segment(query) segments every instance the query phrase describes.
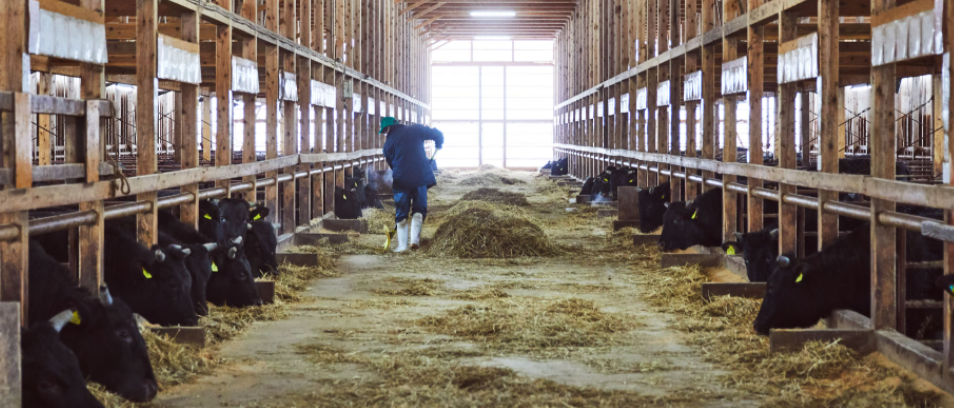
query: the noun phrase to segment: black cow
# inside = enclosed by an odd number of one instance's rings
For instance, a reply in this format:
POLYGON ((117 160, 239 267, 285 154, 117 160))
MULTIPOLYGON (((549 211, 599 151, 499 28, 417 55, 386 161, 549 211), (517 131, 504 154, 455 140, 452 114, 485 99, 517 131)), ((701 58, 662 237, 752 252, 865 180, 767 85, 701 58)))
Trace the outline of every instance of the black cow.
POLYGON ((36 241, 31 240, 29 247, 29 280, 35 284, 29 285, 28 319, 35 322, 46 321, 66 309, 76 310, 76 318, 61 331, 60 338, 76 357, 84 377, 103 385, 107 390, 135 402, 149 401, 157 394, 158 386, 149 359, 145 343, 140 333, 132 311, 123 300, 111 296, 108 290, 102 289, 98 298, 92 296, 86 289, 79 287, 70 270, 45 252, 36 241))
MULTIPOLYGON (((245 254, 244 245, 244 240, 240 238, 234 238, 228 246, 218 246, 210 252, 211 272, 205 291, 207 301, 217 305, 226 305, 238 307, 261 305, 262 301, 258 294, 250 266, 245 254)), ((161 230, 178 240, 195 245, 205 245, 210 239, 190 226, 179 221, 169 213, 159 211, 159 220, 161 230)), ((256 214, 261 219, 269 214, 266 206, 257 205, 255 215, 250 219, 255 219, 256 214)), ((248 231, 249 219, 244 222, 248 231)))
MULTIPOLYGON (((848 234, 838 238, 820 252, 800 259, 779 257, 776 268, 769 278, 765 296, 754 326, 757 333, 767 335, 771 329, 809 327, 828 316, 836 309, 850 309, 869 317, 871 296, 870 279, 871 258, 870 253, 870 226, 866 224, 848 234)), ((940 299, 942 292, 932 285, 937 273, 926 270, 908 269, 906 279, 907 299, 940 299)), ((919 233, 908 231, 906 237, 907 261, 920 261, 935 260, 941 257, 941 244, 934 240, 924 239, 919 233)))
POLYGON ((221 247, 227 247, 235 242, 238 237, 245 241, 251 205, 246 201, 239 199, 213 199, 200 201, 199 231, 204 235, 212 239, 221 247))
POLYGON ((628 167, 622 167, 613 171, 610 178, 610 197, 616 201, 618 198, 618 188, 622 186, 636 186, 637 182, 636 177, 636 170, 628 167))
POLYGON ((606 168, 606 169, 594 178, 594 183, 590 193, 591 201, 600 201, 609 199, 611 190, 610 179, 616 168, 611 166, 606 168))
POLYGON ((540 170, 546 170, 551 169, 552 165, 552 161, 548 161, 540 170))
POLYGON ((258 293, 250 265, 244 254, 244 247, 240 245, 233 245, 222 250, 213 251, 213 271, 207 287, 207 298, 209 302, 220 306, 225 305, 235 307, 260 306, 262 301, 258 293))
POLYGON ((334 214, 339 219, 357 219, 361 217, 362 213, 359 200, 358 201, 356 191, 353 187, 346 190, 336 186, 334 194, 334 214))
POLYGON ((720 246, 722 242, 723 201, 722 190, 717 188, 709 191, 699 196, 694 200, 686 202, 684 206, 678 206, 674 203, 669 205, 664 216, 664 225, 658 244, 666 251, 686 249, 694 245, 713 246, 720 246))
POLYGON ((160 247, 168 247, 174 245, 178 245, 185 249, 189 250, 189 255, 185 257, 184 264, 191 277, 191 282, 190 297, 193 303, 194 309, 197 315, 204 316, 208 315, 207 297, 206 294, 207 286, 213 270, 212 263, 212 252, 217 246, 215 243, 195 244, 188 243, 177 240, 168 234, 160 232, 158 239, 160 247))
POLYGON ((248 241, 244 246, 244 251, 253 275, 279 274, 278 265, 276 257, 277 245, 277 239, 275 227, 271 224, 264 221, 270 210, 264 206, 257 206, 252 212, 252 218, 248 224, 248 241))
POLYGON ((665 182, 655 187, 638 191, 639 204, 639 213, 640 231, 644 233, 650 233, 663 225, 664 215, 671 200, 671 191, 669 182, 665 182))
POLYGON ((348 190, 354 190, 353 193, 357 198, 359 204, 362 209, 367 208, 367 203, 368 203, 364 188, 365 182, 363 178, 356 177, 352 178, 345 178, 345 188, 348 190))
POLYGON ((148 249, 141 245, 133 234, 121 224, 107 223, 105 228, 104 279, 117 297, 127 302, 134 311, 153 323, 165 326, 174 325, 195 326, 198 320, 191 297, 192 278, 185 266, 184 261, 189 252, 177 245, 160 246, 156 245, 148 249))
POLYGON ((774 269, 779 250, 778 237, 778 228, 770 227, 760 231, 749 233, 735 233, 735 240, 723 243, 722 248, 730 255, 741 255, 745 263, 749 282, 766 282, 774 269))
POLYGON ((552 163, 551 169, 551 176, 560 176, 568 174, 568 158, 563 158, 552 163))
POLYGON ((21 356, 22 378, 21 394, 23 407, 74 408, 100 408, 104 406, 90 393, 76 357, 59 339, 62 328, 72 319, 73 311, 67 310, 46 321, 34 324, 30 329, 21 329, 21 356))
POLYGON ((584 182, 584 183, 578 195, 591 195, 595 182, 595 178, 593 177, 588 177, 584 182))

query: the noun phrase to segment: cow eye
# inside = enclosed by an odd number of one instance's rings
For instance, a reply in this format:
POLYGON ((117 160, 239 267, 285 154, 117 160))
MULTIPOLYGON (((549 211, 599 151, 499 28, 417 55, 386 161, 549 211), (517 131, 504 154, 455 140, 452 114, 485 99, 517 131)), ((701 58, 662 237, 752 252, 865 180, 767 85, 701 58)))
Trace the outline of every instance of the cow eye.
POLYGON ((132 338, 129 331, 126 329, 120 329, 116 331, 117 338, 118 337, 123 341, 128 343, 132 341, 132 338))

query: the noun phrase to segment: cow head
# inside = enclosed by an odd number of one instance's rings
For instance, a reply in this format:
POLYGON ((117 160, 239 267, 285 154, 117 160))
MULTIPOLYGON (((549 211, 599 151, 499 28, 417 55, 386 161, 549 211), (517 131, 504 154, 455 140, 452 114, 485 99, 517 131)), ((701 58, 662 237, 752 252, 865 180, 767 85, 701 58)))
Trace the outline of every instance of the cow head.
POLYGON ((811 327, 830 312, 825 307, 825 302, 818 301, 815 288, 819 284, 813 281, 819 279, 817 268, 813 268, 806 258, 794 259, 784 256, 779 256, 774 270, 768 280, 766 292, 760 309, 754 324, 755 331, 761 335, 768 335, 770 330, 776 328, 794 328, 811 327))
POLYGON ((206 292, 207 286, 213 270, 213 264, 211 255, 211 251, 218 246, 214 243, 207 243, 205 244, 199 244, 183 245, 183 247, 190 250, 190 254, 184 258, 185 265, 191 277, 191 282, 190 297, 193 303, 193 307, 197 315, 202 316, 208 315, 208 310, 206 292))
POLYGON ((663 225, 664 219, 664 215, 667 211, 667 204, 671 202, 670 184, 667 182, 658 186, 647 189, 643 189, 638 192, 639 204, 639 209, 640 231, 644 233, 650 233, 663 225))
POLYGON ((213 252, 212 257, 216 266, 213 271, 207 287, 207 298, 209 302, 218 305, 225 305, 236 307, 257 306, 263 303, 259 296, 249 263, 245 255, 243 245, 233 245, 222 247, 213 252))
POLYGON ((251 268, 253 275, 278 274, 278 265, 276 256, 277 246, 277 241, 276 230, 271 224, 261 221, 253 221, 248 224, 249 229, 248 242, 245 246, 245 253, 251 268))
POLYGON ((659 245, 664 251, 683 250, 700 243, 705 242, 707 235, 702 225, 697 218, 699 210, 691 201, 687 202, 666 203, 667 210, 664 215, 664 220, 663 229, 660 236, 659 245))
POLYGON ((191 296, 192 284, 192 277, 186 268, 184 260, 192 251, 179 245, 156 246, 144 253, 148 256, 138 257, 132 260, 133 271, 126 271, 134 276, 135 285, 134 293, 124 293, 124 300, 139 314, 153 323, 165 326, 176 325, 195 326, 198 320, 191 296))
POLYGON ((747 274, 749 282, 765 282, 773 270, 778 252, 778 228, 750 233, 735 233, 735 241, 726 241, 722 246, 728 255, 741 255, 746 265, 747 274))
POLYGON ((151 365, 144 340, 141 335, 131 308, 123 300, 110 296, 108 289, 102 287, 98 298, 78 303, 76 316, 63 328, 61 337, 78 359, 80 368, 84 375, 93 381, 103 385, 107 390, 135 402, 145 402, 154 398, 159 389, 151 365))
POLYGON ((202 234, 214 239, 221 246, 228 246, 229 242, 239 237, 245 240, 246 232, 246 224, 250 214, 250 203, 240 199, 224 199, 220 200, 212 199, 200 201, 200 216, 199 229, 202 234))
POLYGON ((88 390, 85 379, 81 372, 77 358, 59 339, 60 331, 73 318, 73 311, 67 310, 46 321, 35 324, 31 328, 21 330, 22 404, 27 407, 74 408, 103 408, 88 390))
POLYGON ((336 217, 340 219, 355 219, 360 218, 362 214, 360 204, 357 195, 357 191, 353 188, 343 189, 339 187, 335 187, 335 207, 334 212, 336 217))

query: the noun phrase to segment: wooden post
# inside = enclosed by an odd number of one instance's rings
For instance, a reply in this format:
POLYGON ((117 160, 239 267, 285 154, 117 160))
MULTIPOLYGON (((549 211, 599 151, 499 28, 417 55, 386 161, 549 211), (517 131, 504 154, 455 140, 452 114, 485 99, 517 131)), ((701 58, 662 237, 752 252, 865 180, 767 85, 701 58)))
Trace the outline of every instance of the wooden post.
MULTIPOLYGON (((311 153, 312 128, 311 115, 313 109, 311 103, 311 94, 310 81, 312 74, 311 61, 307 58, 299 58, 297 67, 298 71, 297 75, 300 116, 300 153, 311 153)), ((298 224, 307 225, 311 218, 312 211, 311 194, 312 185, 310 176, 298 179, 298 224)), ((298 171, 310 171, 312 166, 308 164, 302 164, 298 166, 298 171)), ((302 38, 308 38, 303 29, 302 38)))
MULTIPOLYGON (((52 157, 51 134, 51 115, 43 114, 37 114, 37 149, 38 165, 43 166, 52 164, 52 157)), ((37 95, 51 95, 53 90, 52 87, 52 74, 45 72, 40 72, 37 84, 38 86, 37 95)))
POLYGON ((201 101, 202 117, 202 134, 201 141, 202 159, 206 161, 206 162, 211 161, 211 140, 212 136, 211 123, 211 98, 208 96, 203 96, 201 101))
MULTIPOLYGON (((871 315, 872 326, 874 330, 895 329, 897 324, 895 274, 896 228, 883 225, 878 221, 877 216, 881 211, 895 211, 895 203, 872 197, 871 204, 871 254, 872 258, 871 285, 872 292, 871 315)), ((868 144, 871 157, 871 169, 873 177, 895 180, 896 146, 895 125, 896 67, 894 62, 871 68, 872 116, 872 125, 871 136, 868 144)), ((871 3, 873 15, 895 7, 895 0, 880 0, 871 3)))
MULTIPOLYGON (((297 166, 291 166, 284 169, 284 174, 292 174, 292 179, 282 185, 282 205, 280 218, 282 226, 279 233, 293 233, 296 226, 296 182, 294 178, 297 166)), ((299 108, 292 100, 283 100, 283 156, 289 156, 298 154, 298 140, 297 136, 298 120, 297 120, 299 108)), ((291 73, 296 71, 296 56, 292 53, 284 53, 283 58, 283 71, 291 73)))
MULTIPOLYGON (((193 84, 181 83, 180 88, 182 96, 181 114, 182 122, 182 128, 179 147, 182 169, 194 168, 198 167, 199 163, 197 144, 199 136, 197 132, 199 87, 193 84)), ((194 183, 180 188, 181 193, 191 193, 194 197, 191 202, 180 206, 180 221, 198 229, 198 201, 199 183, 194 183)), ((180 18, 182 40, 195 43, 199 43, 199 27, 198 12, 183 12, 180 18)), ((203 124, 203 129, 208 125, 203 124)))
MULTIPOLYGON (((796 83, 778 84, 777 110, 778 114, 776 123, 779 151, 779 167, 789 169, 796 168, 795 141, 795 114, 794 110, 797 87, 796 83)), ((797 248, 797 206, 779 201, 779 238, 780 254, 794 254, 797 248)), ((782 11, 779 16, 779 42, 786 42, 797 39, 797 14, 792 11, 782 11)), ((796 189, 795 185, 779 183, 779 189, 780 197, 795 193, 796 189)))
MULTIPOLYGON (((216 62, 215 72, 216 76, 215 89, 217 108, 217 123, 215 167, 221 167, 230 165, 232 161, 233 94, 231 89, 232 81, 231 65, 232 61, 232 27, 228 25, 220 25, 215 27, 217 35, 215 52, 216 62)), ((216 181, 216 186, 228 188, 231 184, 229 179, 216 181)), ((227 10, 231 10, 231 0, 218 0, 227 10)))
MULTIPOLYGON (((763 164, 762 121, 762 101, 764 86, 764 26, 750 26, 747 31, 747 75, 749 118, 749 125, 748 138, 749 142, 748 163, 758 165, 763 164)), ((764 186, 762 180, 748 177, 749 192, 747 206, 748 210, 747 219, 749 232, 760 231, 763 227, 763 200, 751 194, 752 189, 764 186)), ((762 5, 762 0, 748 0, 748 10, 752 10, 762 5)))
MULTIPOLYGON (((843 89, 839 88, 839 73, 838 69, 839 55, 839 3, 835 0, 819 0, 819 14, 818 21, 819 45, 817 91, 821 97, 821 105, 819 125, 819 155, 820 171, 824 173, 838 173, 839 139, 843 142, 844 136, 839 133, 840 120, 836 123, 826 119, 844 117, 843 96, 843 89)), ((819 251, 827 244, 838 238, 839 227, 837 215, 819 210, 817 230, 819 251)), ((825 202, 838 200, 838 191, 819 190, 818 195, 820 210, 825 202)))
MULTIPOLYGON (((142 176, 156 173, 158 169, 156 153, 156 134, 158 86, 156 57, 157 59, 157 38, 158 0, 137 0, 137 13, 136 25, 137 31, 136 46, 137 68, 136 74, 137 86, 136 126, 137 136, 137 175, 142 176)), ((153 203, 149 212, 137 214, 138 240, 147 247, 157 244, 157 219, 156 192, 148 192, 137 195, 137 200, 153 203)))
MULTIPOLYGON (((943 306, 943 349, 944 355, 942 363, 944 372, 949 373, 954 364, 954 349, 951 344, 954 339, 954 305, 952 296, 945 291, 943 306)), ((946 149, 948 159, 954 156, 954 126, 950 123, 954 119, 949 115, 954 115, 954 98, 948 98, 947 103, 940 108, 947 111, 949 118, 947 126, 943 126, 945 143, 936 147, 946 149)), ((954 42, 948 41, 946 45, 947 63, 943 68, 943 73, 947 78, 947 83, 940 84, 947 88, 950 93, 954 88, 954 63, 950 60, 954 54, 954 42)), ((948 275, 954 273, 954 242, 944 242, 944 273, 948 275)), ((954 7, 945 7, 943 21, 948 28, 954 27, 954 7)), ((945 224, 954 226, 954 211, 945 208, 945 224)), ((945 163, 949 175, 954 175, 954 159, 945 163)), ((950 180, 945 180, 945 184, 954 186, 954 176, 949 176, 950 180)))

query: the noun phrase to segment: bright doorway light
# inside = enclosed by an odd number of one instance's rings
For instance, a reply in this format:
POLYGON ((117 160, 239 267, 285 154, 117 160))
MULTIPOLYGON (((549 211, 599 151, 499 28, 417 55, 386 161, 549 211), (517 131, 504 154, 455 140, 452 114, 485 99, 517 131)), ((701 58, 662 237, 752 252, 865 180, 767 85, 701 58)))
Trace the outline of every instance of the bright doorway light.
POLYGON ((512 38, 509 36, 475 36, 474 39, 480 41, 480 40, 489 41, 508 41, 512 38))
POLYGON ((515 17, 516 14, 515 11, 471 11, 471 17, 515 17))

